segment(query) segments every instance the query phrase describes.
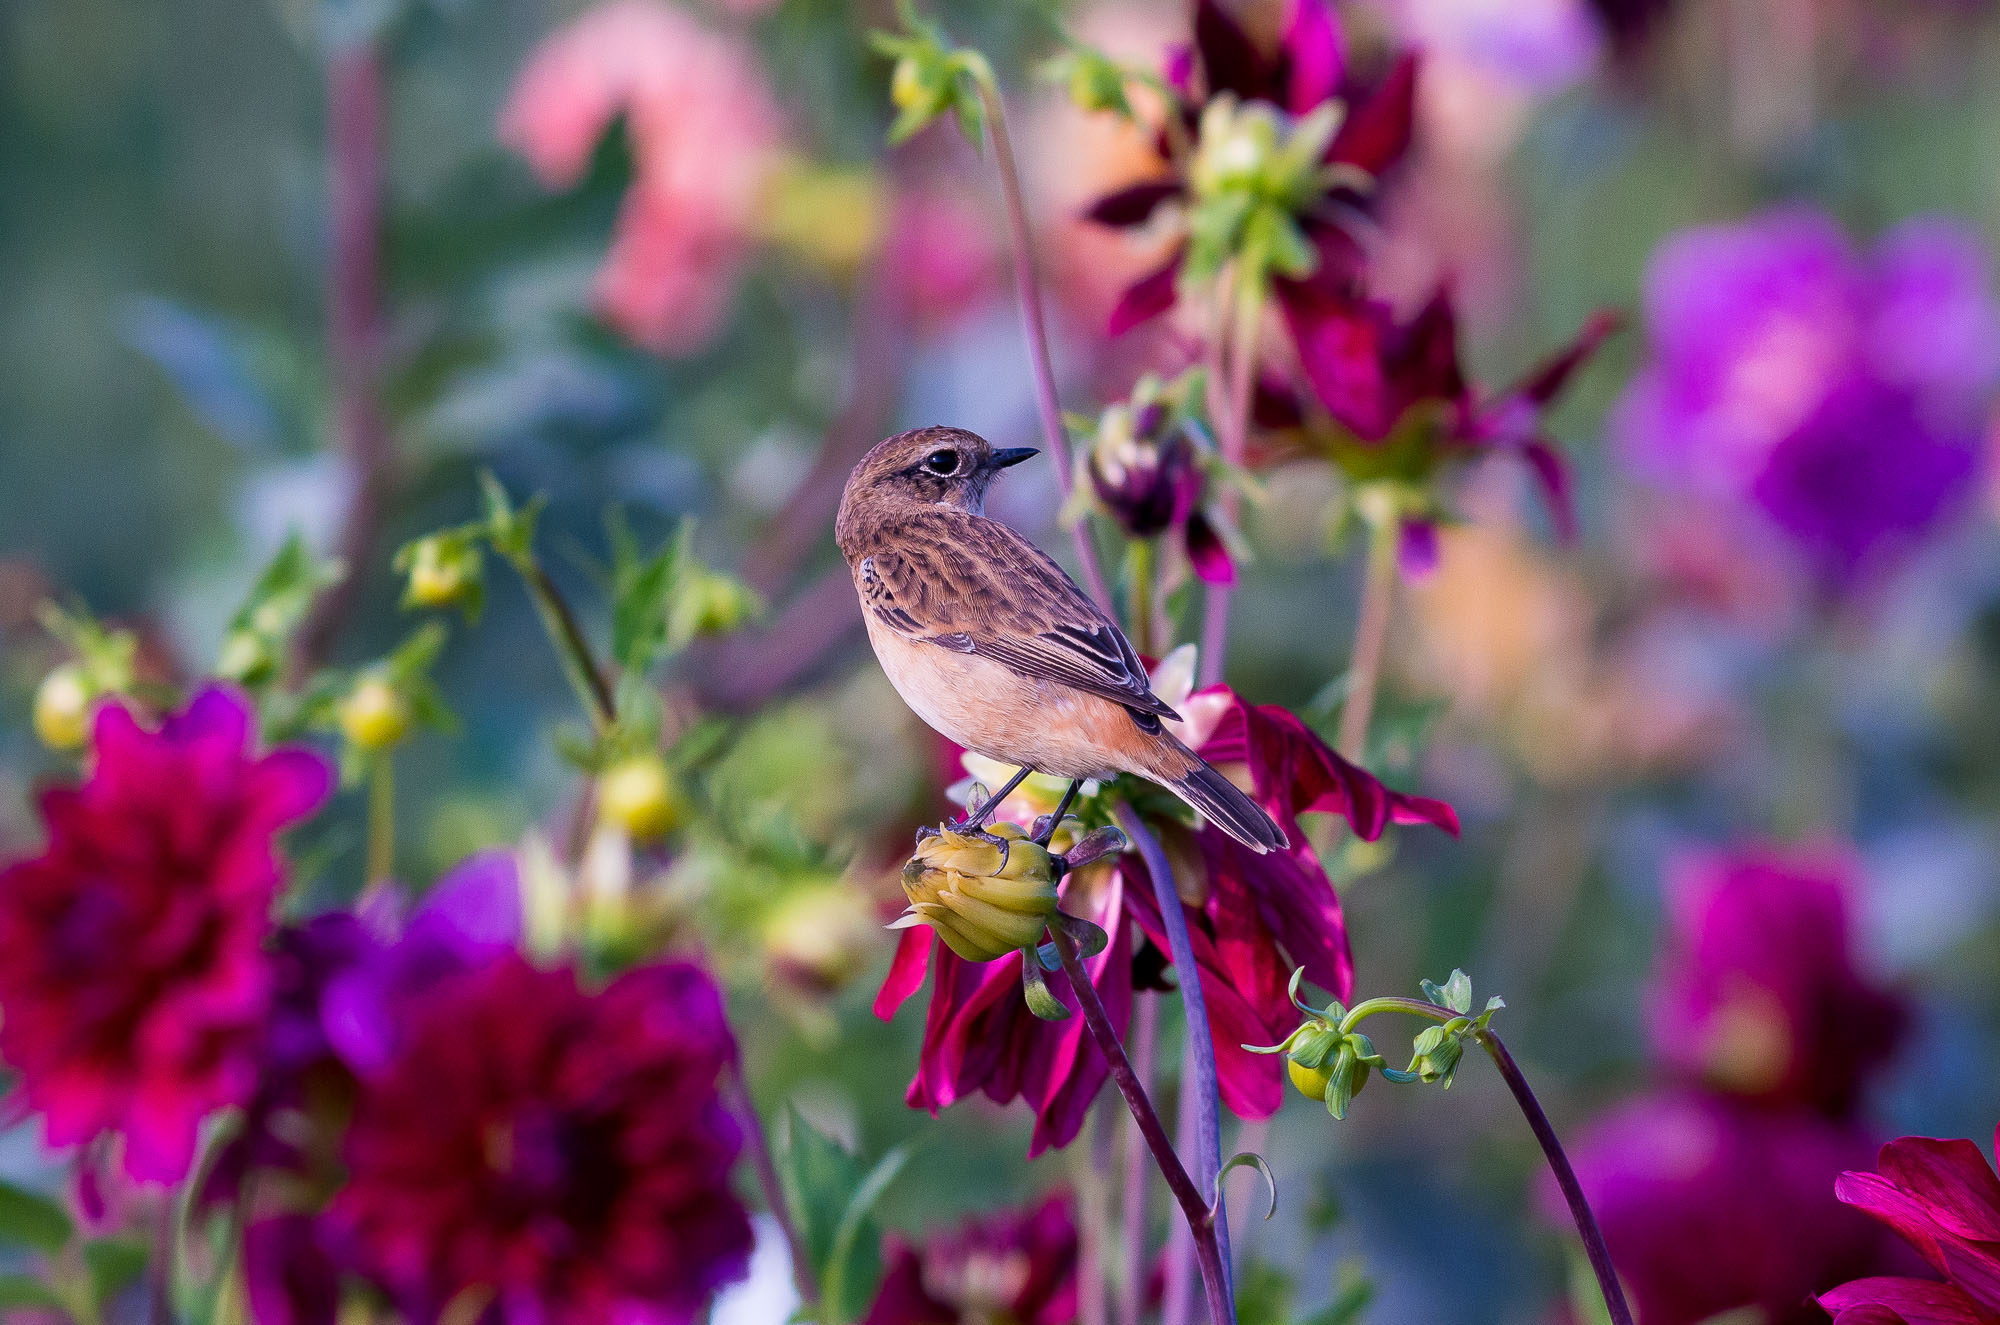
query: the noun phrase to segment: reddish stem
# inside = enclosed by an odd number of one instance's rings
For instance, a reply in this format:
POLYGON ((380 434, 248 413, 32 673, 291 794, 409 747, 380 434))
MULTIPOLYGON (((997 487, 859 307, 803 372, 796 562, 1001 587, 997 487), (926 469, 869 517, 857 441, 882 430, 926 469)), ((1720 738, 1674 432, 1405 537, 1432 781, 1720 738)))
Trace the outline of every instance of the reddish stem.
POLYGON ((331 240, 327 337, 333 384, 335 445, 346 461, 352 486, 336 542, 344 574, 320 596, 298 634, 291 674, 301 678, 325 659, 358 594, 361 570, 373 551, 392 479, 393 454, 376 396, 380 369, 381 216, 384 190, 384 81, 382 57, 374 43, 357 40, 331 53, 326 65, 328 182, 331 240))
POLYGON ((1074 941, 1060 927, 1051 927, 1049 931, 1091 1034, 1131 1114, 1193 1233, 1207 1294, 1211 1325, 1236 1325, 1226 1297, 1221 1257, 1209 1206, 1189 1176, 1129 1060, 1090 979, 1074 941))
POLYGON ((738 1063, 724 1073, 723 1087, 730 1109, 736 1113, 742 1126, 760 1188, 772 1216, 778 1223, 792 1262, 795 1286, 804 1305, 815 1306, 820 1298, 810 1255, 792 1219, 766 1133, 738 1063))
MULTIPOLYGON (((1016 289, 1029 348, 1037 409, 1044 438, 1056 468, 1058 485, 1066 501, 1070 493, 1073 471, 1070 449, 1057 394, 1025 202, 1005 117, 1004 105, 995 87, 982 78, 976 81, 986 113, 1008 217, 1016 289)), ((1084 583, 1099 605, 1109 610, 1112 600, 1086 521, 1078 520, 1070 529, 1084 583)))

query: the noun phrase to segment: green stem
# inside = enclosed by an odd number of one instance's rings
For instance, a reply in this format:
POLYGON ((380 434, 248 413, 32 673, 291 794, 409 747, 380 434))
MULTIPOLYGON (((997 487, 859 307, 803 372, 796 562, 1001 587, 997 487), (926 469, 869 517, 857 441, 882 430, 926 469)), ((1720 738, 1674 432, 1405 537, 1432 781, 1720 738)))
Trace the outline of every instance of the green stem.
POLYGON ((606 733, 616 720, 616 706, 610 684, 595 662, 576 617, 549 575, 531 555, 514 562, 574 691, 589 714, 599 735, 606 733))
MULTIPOLYGON (((1633 1318, 1599 1225, 1554 1128, 1514 1058, 1496 1033, 1484 1028, 1473 1035, 1501 1073, 1543 1151, 1548 1164, 1564 1196, 1602 1294, 1612 1325, 1633 1325, 1633 1318)), ((1401 1012, 1443 1024, 1465 1015, 1420 999, 1388 996, 1367 999, 1348 1011, 1337 1027, 1344 1035, 1368 1017, 1383 1012, 1401 1012)))
POLYGON ((1399 519, 1394 513, 1369 517, 1370 531, 1358 625, 1348 672, 1349 688, 1342 710, 1337 740, 1337 751, 1351 762, 1362 763, 1366 752, 1367 737, 1378 690, 1398 569, 1399 519))
POLYGON ((371 888, 386 883, 394 877, 395 827, 393 756, 389 750, 377 750, 369 756, 366 865, 365 884, 371 888))
POLYGON ((1153 628, 1153 581, 1156 559, 1154 542, 1146 538, 1135 538, 1128 544, 1129 610, 1130 637, 1141 655, 1154 655, 1156 650, 1153 628))
MULTIPOLYGON (((1218 292, 1223 303, 1234 303, 1234 322, 1218 315, 1211 360, 1211 413, 1215 413, 1221 457, 1232 469, 1244 464, 1254 398, 1255 373, 1266 283, 1260 266, 1238 273, 1233 295, 1218 292)), ((1221 682, 1225 671, 1231 586, 1210 584, 1206 592, 1198 685, 1206 686, 1221 682)), ((1233 485, 1220 494, 1224 517, 1236 521, 1241 498, 1233 485)))

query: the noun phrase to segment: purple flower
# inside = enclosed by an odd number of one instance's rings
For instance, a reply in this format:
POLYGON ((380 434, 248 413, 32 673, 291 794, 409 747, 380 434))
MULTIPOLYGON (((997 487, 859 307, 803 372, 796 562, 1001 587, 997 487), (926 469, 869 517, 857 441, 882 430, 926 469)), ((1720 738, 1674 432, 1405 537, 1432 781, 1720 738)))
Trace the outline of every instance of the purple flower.
POLYGON ((1032 1210, 1006 1213, 967 1223, 951 1233, 933 1237, 920 1245, 892 1242, 885 1278, 861 1325, 979 1325, 1000 1320, 1016 1325, 1068 1325, 1076 1319, 1078 1236, 1069 1194, 1057 1193, 1032 1210))
POLYGON ((1973 487, 1983 420, 2000 370, 2000 311, 1990 299, 1985 251, 1967 227, 1944 219, 1913 220, 1889 232, 1867 254, 1856 254, 1833 221, 1817 212, 1785 209, 1737 224, 1692 229, 1668 241, 1650 263, 1644 303, 1654 359, 1632 382, 1614 414, 1613 428, 1629 462, 1645 479, 1681 493, 1749 505, 1790 542, 1805 565, 1829 588, 1847 588, 1921 541, 1973 487))
POLYGON ((2000 1318, 2000 1182, 1975 1143, 1905 1136, 1882 1147, 1876 1172, 1845 1172, 1835 1186, 1840 1200, 1874 1217, 1907 1242, 1944 1281, 1887 1276, 1860 1279, 1819 1295, 1818 1302, 1842 1325, 1989 1325, 2000 1318))
POLYGON ((1670 879, 1671 935, 1653 990, 1651 1032, 1660 1059, 1718 1090, 1771 1105, 1810 1109, 1835 1117, 1847 1117, 1867 1079, 1892 1053, 1907 1017, 1903 1002, 1861 974, 1855 963, 1849 923, 1849 901, 1855 870, 1844 852, 1756 849, 1692 856, 1678 863, 1670 879))
POLYGON ((151 731, 122 706, 109 704, 96 717, 93 771, 81 787, 50 790, 41 801, 49 838, 41 854, 0 871, 0 1054, 17 1074, 21 1102, 45 1115, 48 1143, 66 1147, 112 1133, 123 1137, 125 1171, 141 1181, 178 1181, 190 1167, 200 1123, 215 1108, 245 1103, 257 1088, 260 1044, 274 983, 264 948, 284 871, 275 840, 279 831, 314 810, 330 789, 330 769, 318 756, 297 749, 256 754, 249 706, 229 691, 210 689, 151 731))
MULTIPOLYGON (((274 999, 265 1030, 259 1084, 232 1139, 222 1146, 204 1178, 202 1202, 211 1208, 236 1198, 248 1173, 263 1168, 329 1180, 338 1170, 339 1122, 351 1112, 359 1077, 379 1073, 391 1061, 414 1000, 445 977, 472 970, 514 949, 522 929, 519 883, 513 857, 501 851, 472 856, 435 885, 405 925, 396 898, 387 894, 359 910, 325 913, 281 929, 273 945, 274 999)), ((294 1245, 290 1234, 273 1247, 294 1245)))
MULTIPOLYGON (((1641 1097, 1604 1116, 1571 1147, 1573 1162, 1638 1317, 1646 1325, 1693 1325, 1741 1308, 1757 1308, 1768 1325, 1805 1325, 1822 1317, 1809 1303, 1810 1295, 1854 1276, 1895 1268, 1896 1248, 1833 1196, 1834 1177, 1870 1148, 1865 1134, 1808 1112, 1770 1112, 1709 1094, 1689 1091, 1641 1097)), ((1544 1184, 1540 1199, 1546 1219, 1567 1223, 1567 1212, 1552 1184, 1544 1184)))
POLYGON ((445 980, 410 1005, 400 1039, 383 1070, 365 1080, 344 1150, 350 1174, 326 1218, 331 1237, 414 1323, 477 1317, 494 1323, 680 1325, 697 1319, 717 1288, 743 1275, 753 1239, 748 1218, 730 1185, 742 1137, 718 1095, 717 1079, 736 1053, 715 985, 694 965, 670 964, 631 970, 595 994, 582 988, 574 970, 540 971, 513 953, 445 980))

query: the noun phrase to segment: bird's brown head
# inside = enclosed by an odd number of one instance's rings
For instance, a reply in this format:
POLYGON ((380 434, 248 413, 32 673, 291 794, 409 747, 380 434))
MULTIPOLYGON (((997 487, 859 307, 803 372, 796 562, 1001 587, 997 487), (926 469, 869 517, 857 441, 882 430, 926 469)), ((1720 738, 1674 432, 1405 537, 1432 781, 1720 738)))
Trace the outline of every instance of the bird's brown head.
POLYGON ((1038 454, 1034 448, 994 448, 982 437, 962 429, 934 426, 899 433, 876 445, 857 465, 845 486, 836 533, 844 549, 865 524, 894 517, 897 511, 914 506, 949 505, 975 514, 982 513, 987 489, 998 472, 1038 454))

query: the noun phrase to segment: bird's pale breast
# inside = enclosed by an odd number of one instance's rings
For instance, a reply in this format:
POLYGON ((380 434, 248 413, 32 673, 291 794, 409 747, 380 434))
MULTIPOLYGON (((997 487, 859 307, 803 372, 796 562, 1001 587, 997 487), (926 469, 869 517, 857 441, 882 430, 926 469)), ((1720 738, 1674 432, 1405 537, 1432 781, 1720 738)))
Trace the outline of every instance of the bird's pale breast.
POLYGON ((1134 769, 1143 746, 1138 728, 1123 707, 1063 685, 1027 678, 1000 663, 901 636, 869 614, 866 628, 879 661, 900 696, 928 725, 967 749, 1007 763, 1031 766, 1052 776, 1076 778, 1134 769))

